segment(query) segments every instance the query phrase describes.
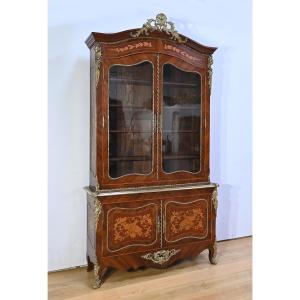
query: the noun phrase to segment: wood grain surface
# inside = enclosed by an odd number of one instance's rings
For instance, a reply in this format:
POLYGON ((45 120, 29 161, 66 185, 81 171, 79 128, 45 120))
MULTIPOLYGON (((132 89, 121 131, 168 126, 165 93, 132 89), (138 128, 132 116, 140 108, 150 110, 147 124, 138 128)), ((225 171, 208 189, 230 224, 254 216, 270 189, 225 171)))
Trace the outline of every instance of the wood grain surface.
POLYGON ((252 237, 218 242, 218 265, 212 265, 207 262, 208 249, 194 259, 186 259, 167 269, 153 269, 149 268, 132 272, 111 270, 108 275, 103 286, 99 289, 93 290, 90 285, 93 278, 93 272, 88 273, 86 267, 65 271, 50 273, 49 278, 48 296, 50 300, 67 299, 77 300, 82 299, 92 300, 96 299, 115 300, 166 300, 170 299, 175 300, 206 299, 235 300, 239 299, 243 300, 252 299, 252 237))

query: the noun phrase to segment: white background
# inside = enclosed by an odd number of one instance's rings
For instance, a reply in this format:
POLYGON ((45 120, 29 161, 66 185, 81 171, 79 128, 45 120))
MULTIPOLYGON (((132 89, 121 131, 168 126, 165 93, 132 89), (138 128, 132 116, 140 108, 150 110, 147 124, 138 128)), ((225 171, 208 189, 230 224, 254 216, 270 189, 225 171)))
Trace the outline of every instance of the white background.
POLYGON ((132 28, 141 27, 147 18, 155 17, 157 13, 164 12, 170 20, 174 21, 179 32, 205 45, 219 47, 214 56, 212 93, 211 100, 211 181, 219 183, 219 206, 217 222, 217 239, 222 240, 251 235, 252 167, 252 94, 251 11, 251 1, 220 0, 208 1, 172 1, 172 6, 169 1, 119 1, 117 6, 115 1, 108 2, 94 1, 67 1, 51 0, 49 4, 49 50, 48 57, 49 79, 48 119, 49 131, 49 174, 48 199, 49 219, 48 223, 49 271, 85 264, 86 242, 86 197, 82 187, 88 184, 89 156, 89 51, 84 42, 91 31, 108 32, 116 32, 132 28))

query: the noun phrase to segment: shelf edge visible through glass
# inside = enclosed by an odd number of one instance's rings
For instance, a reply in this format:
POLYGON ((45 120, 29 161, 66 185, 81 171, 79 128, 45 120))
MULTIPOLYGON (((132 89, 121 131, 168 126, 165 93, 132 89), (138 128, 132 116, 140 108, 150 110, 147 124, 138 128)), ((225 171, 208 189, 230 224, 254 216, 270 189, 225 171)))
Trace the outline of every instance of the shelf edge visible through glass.
POLYGON ((132 161, 148 161, 152 160, 152 157, 150 156, 123 156, 121 157, 110 157, 110 161, 112 162, 125 161, 131 162, 132 161))

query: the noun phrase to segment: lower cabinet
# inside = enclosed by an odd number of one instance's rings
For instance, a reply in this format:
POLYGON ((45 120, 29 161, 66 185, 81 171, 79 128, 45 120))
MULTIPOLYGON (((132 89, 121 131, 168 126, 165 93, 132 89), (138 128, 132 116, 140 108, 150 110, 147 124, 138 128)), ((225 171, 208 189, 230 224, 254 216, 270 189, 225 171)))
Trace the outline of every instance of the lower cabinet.
MULTIPOLYGON (((184 190, 158 191, 139 193, 122 193, 117 195, 108 193, 93 198, 95 227, 88 222, 88 236, 93 236, 89 238, 87 252, 88 270, 94 269, 95 275, 95 287, 100 287, 105 270, 110 267, 120 269, 136 269, 143 266, 162 268, 170 265, 180 259, 196 256, 205 249, 209 249, 209 257, 211 264, 216 262, 215 224, 217 204, 217 186, 208 186, 210 187, 184 190)), ((91 196, 89 196, 88 207, 90 215, 91 196)))

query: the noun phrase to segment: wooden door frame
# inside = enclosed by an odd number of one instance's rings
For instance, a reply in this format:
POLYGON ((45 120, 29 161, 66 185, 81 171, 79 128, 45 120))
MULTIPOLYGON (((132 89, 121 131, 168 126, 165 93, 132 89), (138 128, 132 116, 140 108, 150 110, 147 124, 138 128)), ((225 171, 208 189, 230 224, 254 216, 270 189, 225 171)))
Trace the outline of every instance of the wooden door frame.
POLYGON ((155 129, 155 120, 157 104, 156 89, 156 77, 155 75, 157 71, 156 60, 155 54, 151 53, 141 53, 139 54, 134 54, 123 57, 113 57, 105 59, 103 63, 103 77, 102 100, 102 106, 103 126, 101 127, 102 135, 102 161, 101 165, 102 175, 102 188, 120 188, 128 186, 132 186, 133 181, 135 185, 147 185, 156 182, 157 166, 157 133, 155 129), (121 65, 125 66, 136 65, 147 61, 152 64, 153 68, 152 103, 153 112, 152 125, 152 170, 150 174, 130 174, 115 178, 111 178, 109 175, 109 102, 109 71, 112 66, 117 65, 121 65))
POLYGON ((158 143, 157 147, 158 167, 158 179, 165 184, 178 184, 186 182, 195 182, 200 181, 205 182, 209 182, 209 108, 209 98, 207 86, 207 70, 203 67, 194 65, 177 57, 161 53, 159 67, 159 89, 161 92, 158 101, 158 118, 162 120, 163 92, 163 66, 168 63, 179 69, 189 72, 196 72, 200 74, 201 78, 201 111, 202 115, 201 120, 201 135, 200 172, 193 174, 187 171, 179 171, 171 173, 167 173, 163 172, 162 167, 162 121, 159 122, 160 123, 157 129, 157 137, 158 143))

